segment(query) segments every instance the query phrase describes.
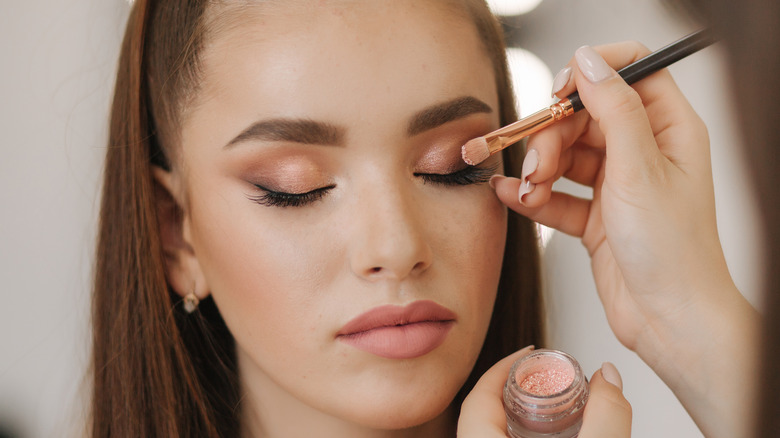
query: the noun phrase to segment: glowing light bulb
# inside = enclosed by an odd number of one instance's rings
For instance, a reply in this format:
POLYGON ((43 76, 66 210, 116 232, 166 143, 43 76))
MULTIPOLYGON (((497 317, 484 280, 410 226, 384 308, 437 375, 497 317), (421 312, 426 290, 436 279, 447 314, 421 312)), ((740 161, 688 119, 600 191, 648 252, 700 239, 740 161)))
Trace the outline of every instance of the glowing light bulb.
MULTIPOLYGON (((508 48, 507 53, 508 63, 512 82, 516 98, 516 104, 519 116, 524 117, 550 105, 554 101, 550 96, 553 79, 552 73, 543 61, 529 51, 519 48, 508 48)), ((554 234, 554 229, 538 224, 537 233, 538 231, 540 249, 543 251, 554 234)))
POLYGON ((521 15, 529 12, 534 9, 540 4, 542 0, 488 0, 487 2, 494 14, 504 16, 510 16, 521 15))
POLYGON ((510 48, 506 51, 516 99, 518 112, 522 118, 553 103, 550 92, 552 86, 553 76, 551 72, 544 62, 531 52, 520 48, 510 48))

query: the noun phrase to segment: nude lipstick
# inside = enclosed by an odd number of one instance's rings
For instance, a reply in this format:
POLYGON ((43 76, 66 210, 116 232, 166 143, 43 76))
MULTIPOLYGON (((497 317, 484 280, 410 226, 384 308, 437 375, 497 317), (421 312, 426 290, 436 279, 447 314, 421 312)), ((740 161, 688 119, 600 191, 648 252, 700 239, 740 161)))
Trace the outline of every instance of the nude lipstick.
POLYGON ((406 306, 386 305, 371 309, 346 323, 335 336, 338 340, 360 350, 382 357, 392 359, 409 359, 422 356, 432 351, 444 342, 457 317, 454 312, 432 301, 416 301, 406 306))

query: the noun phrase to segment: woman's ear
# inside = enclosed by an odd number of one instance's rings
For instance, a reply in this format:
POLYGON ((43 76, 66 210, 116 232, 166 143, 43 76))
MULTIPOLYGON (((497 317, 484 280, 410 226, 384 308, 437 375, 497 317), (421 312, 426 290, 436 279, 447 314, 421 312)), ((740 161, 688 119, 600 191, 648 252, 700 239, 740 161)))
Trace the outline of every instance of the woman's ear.
POLYGON ((193 292, 199 300, 204 299, 210 292, 196 255, 191 244, 190 219, 186 207, 180 174, 173 171, 167 171, 154 165, 152 169, 155 188, 155 200, 161 241, 165 263, 166 278, 178 295, 184 297, 193 292))

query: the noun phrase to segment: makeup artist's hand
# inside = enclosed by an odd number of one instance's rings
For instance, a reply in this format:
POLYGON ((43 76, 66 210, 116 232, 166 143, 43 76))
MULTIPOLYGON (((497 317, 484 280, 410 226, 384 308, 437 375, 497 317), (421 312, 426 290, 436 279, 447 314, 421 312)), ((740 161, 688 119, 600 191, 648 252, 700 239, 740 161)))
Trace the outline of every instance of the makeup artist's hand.
POLYGON ((494 438, 506 438, 506 419, 503 406, 503 387, 506 381, 513 363, 517 360, 529 354, 534 350, 534 346, 528 346, 506 357, 490 368, 479 380, 462 404, 458 425, 457 436, 461 438, 494 438))
MULTIPOLYGON (((533 347, 527 347, 501 360, 483 375, 463 402, 456 435, 460 438, 506 438, 506 419, 503 406, 503 388, 512 365, 515 361, 533 351, 533 347)), ((590 381, 590 394, 584 413, 582 428, 579 435, 580 438, 629 438, 631 433, 631 423, 632 413, 631 406, 622 394, 622 380, 616 368, 611 363, 605 363, 602 368, 594 373, 590 381)))
POLYGON ((580 238, 590 254, 595 281, 610 326, 621 343, 638 353, 672 389, 708 438, 741 436, 750 417, 750 378, 745 376, 744 369, 753 369, 758 315, 736 289, 727 268, 717 232, 708 135, 705 126, 675 84, 667 70, 661 71, 629 87, 612 67, 622 67, 650 53, 637 43, 623 43, 594 48, 582 47, 570 63, 570 80, 565 70, 555 79, 560 98, 578 90, 587 111, 582 111, 530 138, 521 179, 496 177, 492 182, 500 199, 512 209, 536 221, 580 238), (552 191, 552 185, 560 176, 593 187, 592 201, 552 191))

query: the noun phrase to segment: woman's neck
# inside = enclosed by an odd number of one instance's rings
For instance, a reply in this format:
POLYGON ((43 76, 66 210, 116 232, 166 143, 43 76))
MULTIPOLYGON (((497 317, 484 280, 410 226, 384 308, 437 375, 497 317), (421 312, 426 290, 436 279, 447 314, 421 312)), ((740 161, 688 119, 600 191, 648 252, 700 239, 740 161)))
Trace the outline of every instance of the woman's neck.
POLYGON ((238 360, 242 394, 240 408, 241 438, 313 437, 368 438, 383 438, 452 437, 456 436, 454 412, 451 406, 438 416, 430 421, 414 427, 397 429, 379 429, 349 421, 324 412, 309 405, 294 396, 278 385, 264 373, 251 363, 249 358, 238 352, 238 360))

